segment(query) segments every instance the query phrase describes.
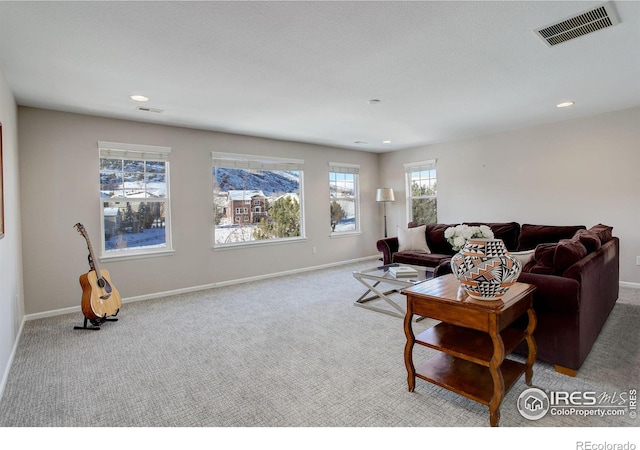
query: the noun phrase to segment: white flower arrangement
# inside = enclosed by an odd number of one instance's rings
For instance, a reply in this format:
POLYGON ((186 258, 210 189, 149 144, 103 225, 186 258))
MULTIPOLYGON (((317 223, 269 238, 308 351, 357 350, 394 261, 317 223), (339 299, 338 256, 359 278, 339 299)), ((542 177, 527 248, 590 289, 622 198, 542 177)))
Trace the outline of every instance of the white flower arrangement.
POLYGON ((487 225, 471 226, 465 224, 461 224, 454 227, 450 227, 445 230, 444 235, 447 240, 452 246, 453 250, 459 251, 465 244, 468 239, 475 238, 480 238, 493 239, 494 235, 491 229, 487 225))

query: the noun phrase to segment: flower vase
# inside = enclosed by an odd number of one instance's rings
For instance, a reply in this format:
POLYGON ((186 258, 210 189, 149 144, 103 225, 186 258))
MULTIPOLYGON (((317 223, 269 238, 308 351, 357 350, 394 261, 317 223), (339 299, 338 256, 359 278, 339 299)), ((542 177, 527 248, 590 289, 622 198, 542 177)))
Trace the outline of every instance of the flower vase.
POLYGON ((495 300, 500 299, 516 281, 522 270, 522 265, 516 258, 512 257, 501 239, 479 239, 473 238, 468 240, 460 251, 451 258, 451 266, 453 274, 460 282, 462 287, 470 297, 480 300, 495 300))

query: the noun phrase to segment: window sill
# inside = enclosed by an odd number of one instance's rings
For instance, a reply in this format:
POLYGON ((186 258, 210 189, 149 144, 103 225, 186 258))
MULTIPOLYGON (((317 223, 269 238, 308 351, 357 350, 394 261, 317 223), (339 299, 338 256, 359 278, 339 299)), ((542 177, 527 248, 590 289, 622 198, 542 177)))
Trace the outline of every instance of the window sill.
POLYGON ((100 257, 100 262, 112 262, 128 260, 142 259, 158 257, 172 256, 175 252, 175 250, 166 250, 153 252, 139 253, 120 254, 116 255, 104 255, 100 257))
POLYGON ((355 236, 361 235, 364 234, 360 231, 354 231, 352 232, 335 232, 330 234, 329 237, 332 239, 337 238, 341 238, 355 236))
POLYGON ((296 237, 298 238, 275 239, 252 241, 224 244, 216 244, 212 247, 214 251, 219 251, 232 250, 250 247, 256 247, 274 245, 287 244, 298 243, 306 241, 308 239, 305 237, 296 237))

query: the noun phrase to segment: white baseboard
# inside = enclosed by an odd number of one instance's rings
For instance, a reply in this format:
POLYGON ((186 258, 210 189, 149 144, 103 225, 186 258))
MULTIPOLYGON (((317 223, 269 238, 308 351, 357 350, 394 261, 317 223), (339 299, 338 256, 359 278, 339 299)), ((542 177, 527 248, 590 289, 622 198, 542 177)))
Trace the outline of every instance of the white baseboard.
MULTIPOLYGON (((275 273, 237 279, 197 286, 147 294, 138 296, 123 298, 122 303, 128 303, 175 295, 200 291, 215 288, 234 285, 266 279, 306 272, 355 263, 379 259, 379 255, 366 257, 315 266, 296 269, 275 273)), ((81 312, 81 305, 76 306, 26 315, 22 321, 32 320, 66 314, 81 312)), ((636 289, 640 289, 640 283, 628 282, 619 281, 620 287, 636 289)))
MULTIPOLYGON (((287 271, 280 272, 213 283, 203 285, 147 294, 143 295, 124 298, 122 300, 123 304, 182 294, 200 291, 215 288, 240 284, 283 276, 287 276, 300 273, 366 261, 370 260, 379 259, 379 255, 372 256, 308 267, 295 269, 287 271)), ((81 305, 76 306, 26 315, 23 321, 33 320, 61 315, 81 312, 81 305)))
POLYGON ((20 340, 25 322, 24 316, 22 321, 21 321, 19 329, 17 333, 17 336, 7 362, 6 369, 0 381, 0 401, 3 397, 4 391, 12 365, 20 340))
POLYGON ((74 313, 81 312, 81 306, 79 305, 77 306, 64 308, 55 310, 51 310, 38 313, 31 314, 25 315, 24 321, 27 321, 56 316, 61 315, 74 313))

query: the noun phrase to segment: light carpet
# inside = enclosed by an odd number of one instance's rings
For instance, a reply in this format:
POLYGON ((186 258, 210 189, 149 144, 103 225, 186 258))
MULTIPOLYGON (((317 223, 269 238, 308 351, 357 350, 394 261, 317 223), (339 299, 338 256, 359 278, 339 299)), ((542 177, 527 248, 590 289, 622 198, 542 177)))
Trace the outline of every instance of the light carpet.
MULTIPOLYGON (((363 292, 363 286, 354 279, 351 272, 376 264, 372 261, 123 305, 118 322, 104 324, 100 331, 77 331, 72 328, 82 323, 81 313, 26 322, 0 404, 0 427, 484 427, 489 425, 488 408, 418 379, 415 392, 408 393, 403 355, 405 339, 402 319, 355 307, 353 303, 363 292)), ((639 339, 640 305, 617 303, 584 366, 574 379, 557 373, 547 363, 535 362, 533 385, 546 390, 583 391, 587 390, 610 394, 640 387, 639 339)), ((516 407, 518 395, 527 388, 522 377, 502 401, 500 427, 636 427, 640 422, 629 417, 548 416, 534 422, 522 417, 516 407)), ((429 320, 414 324, 416 333, 433 323, 429 320)), ((428 357, 434 351, 420 347, 421 356, 428 357)))

